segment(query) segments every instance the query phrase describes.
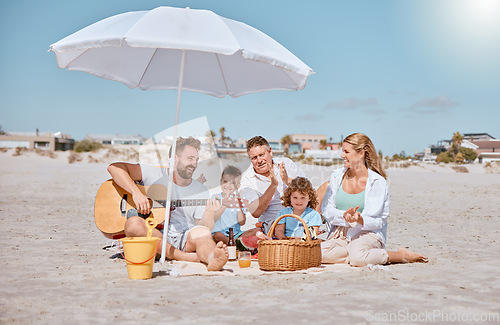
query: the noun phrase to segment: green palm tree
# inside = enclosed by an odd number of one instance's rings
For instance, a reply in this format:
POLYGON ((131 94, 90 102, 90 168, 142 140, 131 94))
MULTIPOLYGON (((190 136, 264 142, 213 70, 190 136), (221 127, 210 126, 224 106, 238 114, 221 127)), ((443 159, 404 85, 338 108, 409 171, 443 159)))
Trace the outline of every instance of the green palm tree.
POLYGON ((291 145, 293 142, 291 137, 289 136, 291 135, 286 135, 281 138, 281 144, 283 144, 284 148, 285 155, 288 155, 290 143, 291 145))
POLYGON ((452 138, 452 145, 450 149, 450 153, 454 159, 459 152, 461 147, 461 143, 464 137, 458 132, 455 132, 455 133, 452 138))
POLYGON ((226 138, 225 134, 226 130, 225 127, 221 127, 219 130, 221 143, 223 146, 225 143, 226 138))
POLYGON ((216 135, 215 131, 211 130, 209 130, 208 132, 207 130, 206 136, 212 143, 216 142, 214 140, 216 135))
POLYGON ((325 150, 327 148, 327 144, 328 144, 326 139, 322 139, 321 141, 320 139, 319 146, 320 150, 325 150))

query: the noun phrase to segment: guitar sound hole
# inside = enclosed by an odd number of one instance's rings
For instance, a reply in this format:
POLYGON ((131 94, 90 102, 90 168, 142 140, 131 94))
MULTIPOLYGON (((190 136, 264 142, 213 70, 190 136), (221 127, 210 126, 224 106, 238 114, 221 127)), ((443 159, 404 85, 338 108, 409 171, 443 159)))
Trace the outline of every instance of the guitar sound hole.
POLYGON ((147 214, 138 213, 138 216, 144 219, 147 219, 150 215, 151 217, 151 212, 147 214))

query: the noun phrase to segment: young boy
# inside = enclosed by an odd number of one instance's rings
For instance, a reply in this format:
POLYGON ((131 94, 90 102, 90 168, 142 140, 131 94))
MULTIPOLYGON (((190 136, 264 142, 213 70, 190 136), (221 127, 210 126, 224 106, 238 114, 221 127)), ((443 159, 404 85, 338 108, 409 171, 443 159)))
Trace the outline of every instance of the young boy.
POLYGON ((214 195, 212 197, 222 199, 222 204, 220 209, 215 212, 215 223, 212 232, 213 237, 216 242, 221 241, 228 245, 229 228, 233 228, 234 239, 236 240, 243 233, 240 226, 245 224, 246 220, 246 210, 248 209, 243 207, 244 203, 240 196, 238 189, 240 185, 241 175, 241 171, 237 168, 233 166, 227 166, 222 173, 220 181, 222 192, 214 195))

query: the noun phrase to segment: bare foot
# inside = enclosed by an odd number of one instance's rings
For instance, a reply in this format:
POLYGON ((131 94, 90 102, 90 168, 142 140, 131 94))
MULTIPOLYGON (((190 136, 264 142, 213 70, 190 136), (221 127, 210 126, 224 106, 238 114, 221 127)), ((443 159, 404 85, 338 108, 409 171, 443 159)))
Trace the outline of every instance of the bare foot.
POLYGON ((426 263, 428 262, 428 258, 425 256, 421 254, 414 252, 410 251, 407 249, 403 247, 402 247, 398 249, 398 252, 402 253, 404 257, 402 262, 409 263, 413 263, 417 262, 426 263))
POLYGON ((216 271, 221 270, 226 263, 228 259, 228 253, 226 245, 221 241, 219 241, 216 245, 216 246, 213 253, 209 258, 207 268, 208 271, 216 271))

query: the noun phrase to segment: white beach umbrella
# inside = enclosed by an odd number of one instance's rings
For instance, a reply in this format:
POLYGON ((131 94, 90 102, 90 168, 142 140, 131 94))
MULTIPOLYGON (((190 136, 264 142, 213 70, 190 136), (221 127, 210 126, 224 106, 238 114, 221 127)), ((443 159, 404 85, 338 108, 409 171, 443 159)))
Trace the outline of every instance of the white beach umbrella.
MULTIPOLYGON (((315 72, 280 44, 259 30, 240 22, 222 17, 208 10, 197 10, 186 8, 159 7, 152 10, 129 12, 110 17, 93 24, 51 45, 50 50, 55 53, 59 68, 82 71, 104 78, 119 81, 131 88, 139 87, 144 90, 163 89, 177 89, 178 93, 175 125, 178 125, 181 90, 195 91, 218 97, 230 96, 235 97, 246 94, 270 90, 296 90, 305 88, 307 77, 315 72)), ((170 207, 172 187, 172 173, 170 173, 166 205, 170 207)), ((165 261, 165 247, 166 235, 164 238, 161 261, 165 261)), ((170 210, 166 209, 165 227, 168 227, 170 210)), ((175 156, 175 142, 172 157, 175 156)), ((178 134, 174 130, 174 140, 178 134)))

